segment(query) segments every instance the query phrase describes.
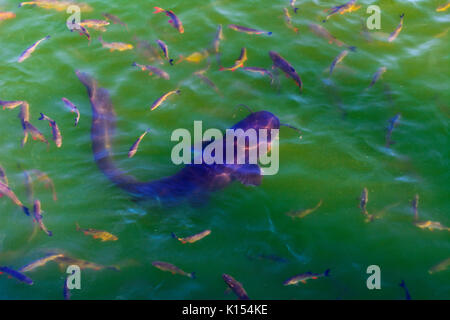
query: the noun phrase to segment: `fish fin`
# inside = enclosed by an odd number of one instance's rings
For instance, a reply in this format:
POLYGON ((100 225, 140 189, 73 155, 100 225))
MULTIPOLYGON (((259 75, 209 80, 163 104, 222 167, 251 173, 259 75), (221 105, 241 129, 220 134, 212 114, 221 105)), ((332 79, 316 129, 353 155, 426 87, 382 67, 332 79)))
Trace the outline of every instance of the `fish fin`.
POLYGON ((329 276, 330 270, 331 269, 327 269, 324 273, 324 276, 329 276))
POLYGON ((193 279, 196 279, 196 274, 197 273, 193 272, 189 274, 189 277, 193 279))
POLYGON ((235 179, 239 180, 242 184, 246 185, 250 185, 257 186, 261 184, 262 178, 261 171, 260 167, 256 164, 246 164, 242 165, 236 165, 237 169, 234 171, 233 176, 235 179))
POLYGON ((159 7, 154 7, 155 11, 152 13, 156 14, 154 13, 159 13, 165 11, 165 10, 159 7))

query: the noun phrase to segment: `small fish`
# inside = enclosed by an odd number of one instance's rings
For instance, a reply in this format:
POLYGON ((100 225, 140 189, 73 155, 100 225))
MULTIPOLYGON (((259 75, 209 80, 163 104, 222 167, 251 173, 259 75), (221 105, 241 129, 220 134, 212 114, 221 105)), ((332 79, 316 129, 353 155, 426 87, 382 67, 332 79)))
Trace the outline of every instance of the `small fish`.
POLYGON ((73 103, 69 100, 67 98, 63 97, 62 100, 67 108, 71 111, 71 112, 76 114, 75 122, 75 126, 77 126, 79 122, 80 117, 80 113, 79 110, 74 103, 73 103))
POLYGON ((182 34, 183 32, 184 34, 184 29, 182 24, 178 17, 172 12, 173 11, 163 9, 159 7, 154 7, 155 11, 153 12, 154 14, 158 13, 163 12, 168 16, 170 17, 169 23, 182 34))
POLYGON ((26 122, 29 122, 29 105, 25 100, 21 107, 19 115, 19 119, 20 118, 23 130, 24 135, 21 145, 23 148, 28 139, 28 132, 26 129, 26 122))
POLYGON ((124 26, 128 31, 128 28, 127 24, 121 21, 117 16, 107 13, 102 13, 102 14, 106 19, 111 21, 115 24, 118 24, 124 26))
POLYGON ((337 64, 341 62, 347 55, 349 52, 348 50, 344 50, 334 59, 330 67, 330 71, 329 73, 331 77, 333 71, 337 64))
POLYGON ((405 283, 403 279, 399 285, 400 287, 404 289, 405 293, 405 300, 411 300, 411 297, 408 289, 407 288, 405 283))
POLYGON ((41 204, 39 200, 35 200, 34 204, 34 208, 33 212, 34 216, 34 222, 38 224, 42 231, 44 231, 48 236, 52 236, 52 232, 47 229, 43 222, 42 210, 41 209, 41 204))
POLYGON ((231 276, 227 274, 223 274, 222 276, 225 282, 231 290, 235 293, 239 300, 250 300, 245 289, 243 287, 241 283, 236 280, 231 276))
POLYGON ((286 75, 288 77, 292 78, 295 82, 299 88, 301 94, 303 85, 300 77, 297 73, 294 67, 286 60, 277 53, 273 51, 269 51, 269 55, 273 62, 272 70, 273 69, 278 68, 283 71, 286 75))
MULTIPOLYGON (((4 183, 7 187, 9 184, 8 179, 6 175, 6 173, 3 167, 0 164, 0 181, 4 183)), ((1 194, 0 196, 1 198, 1 194)))
POLYGON ((15 18, 16 16, 16 14, 12 12, 0 12, 0 21, 11 19, 15 18))
POLYGON ((401 14, 400 17, 400 22, 398 26, 396 28, 390 35, 388 38, 388 41, 391 42, 395 40, 399 34, 403 27, 404 14, 401 14))
POLYGON ((447 10, 449 7, 450 9, 450 1, 445 4, 441 5, 440 6, 436 8, 436 12, 443 12, 447 10))
POLYGON ((4 107, 3 108, 3 110, 8 109, 13 109, 17 107, 22 105, 25 102, 23 101, 18 101, 20 100, 14 101, 4 101, 0 100, 0 106, 4 107))
POLYGON ((62 145, 62 136, 58 126, 55 121, 42 113, 40 113, 40 117, 39 120, 43 120, 48 121, 50 126, 52 130, 53 139, 57 147, 60 148, 62 145))
MULTIPOLYGON (((80 35, 83 35, 87 37, 88 41, 88 45, 90 45, 91 41, 91 37, 89 31, 84 26, 78 25, 78 29, 76 30, 78 30, 80 35)), ((73 31, 72 29, 71 31, 73 31)))
POLYGON ((418 221, 418 210, 419 200, 419 196, 417 193, 411 203, 412 204, 412 208, 414 213, 415 220, 418 221))
POLYGON ((21 282, 31 285, 33 284, 33 280, 28 277, 20 272, 12 269, 6 266, 0 266, 0 274, 4 273, 7 274, 11 277, 15 278, 21 282))
POLYGON ((387 68, 383 66, 384 67, 380 67, 374 75, 370 84, 366 90, 370 89, 382 76, 387 70, 387 68))
POLYGON ((239 68, 244 66, 245 61, 247 61, 247 51, 245 47, 241 49, 241 52, 239 58, 236 60, 234 65, 233 66, 228 68, 222 67, 218 70, 223 71, 234 71, 239 68))
POLYGON ((77 3, 70 1, 65 1, 45 0, 38 0, 34 1, 21 2, 18 7, 21 7, 27 5, 37 6, 46 9, 54 9, 58 11, 66 11, 69 6, 75 5, 83 12, 88 12, 94 10, 88 4, 82 3, 77 2, 77 3))
POLYGON ((287 215, 292 217, 293 219, 296 218, 303 218, 315 211, 322 205, 322 201, 321 199, 315 207, 304 210, 299 211, 291 212, 286 213, 287 215))
POLYGON ((63 294, 64 301, 65 300, 70 300, 70 290, 67 285, 67 283, 68 279, 66 278, 65 280, 64 278, 63 294))
POLYGON ((179 240, 180 242, 184 244, 189 243, 193 243, 198 241, 209 235, 211 232, 211 230, 206 230, 197 234, 190 236, 182 238, 176 236, 175 233, 172 233, 172 237, 175 239, 179 240))
POLYGON ((111 51, 109 52, 118 51, 122 51, 131 50, 135 47, 131 44, 129 44, 121 42, 107 42, 103 41, 102 37, 100 35, 99 40, 101 43, 103 48, 107 48, 111 51))
POLYGON ((219 88, 215 85, 215 83, 211 81, 208 77, 204 75, 204 71, 197 71, 193 73, 205 83, 216 91, 217 94, 221 95, 219 88))
POLYGON ((88 20, 84 20, 80 21, 79 25, 85 28, 91 28, 102 32, 106 31, 106 26, 110 25, 110 22, 105 20, 91 19, 86 19, 88 20))
POLYGON ((150 108, 151 111, 155 110, 158 107, 171 95, 174 94, 180 94, 181 91, 178 89, 167 92, 167 93, 164 94, 156 100, 153 103, 150 108))
POLYGON ((301 281, 304 285, 307 281, 307 280, 314 279, 314 280, 322 277, 326 277, 329 276, 330 270, 331 269, 327 269, 324 273, 316 273, 308 272, 297 275, 290 278, 286 280, 286 281, 282 284, 286 286, 289 285, 297 285, 301 281))
POLYGON ((271 78, 271 83, 273 83, 274 79, 272 72, 264 68, 254 67, 243 67, 242 69, 246 71, 248 71, 254 73, 258 73, 264 76, 265 75, 266 75, 271 78))
POLYGON ((32 262, 31 263, 26 265, 20 269, 18 270, 21 272, 29 272, 35 269, 45 265, 49 262, 53 261, 59 258, 64 256, 63 254, 59 253, 53 253, 44 257, 32 262))
POLYGON ((216 34, 212 43, 212 52, 216 54, 218 54, 219 53, 220 41, 224 39, 223 34, 223 30, 222 25, 219 25, 217 29, 216 34))
POLYGON ((365 186, 361 194, 359 207, 361 208, 363 214, 368 214, 367 210, 368 196, 368 190, 365 186))
POLYGON ((295 4, 296 0, 290 0, 290 5, 296 15, 297 13, 297 12, 299 8, 295 7, 295 4))
POLYGON ((311 23, 309 26, 310 30, 317 35, 324 38, 328 40, 329 44, 333 43, 340 47, 343 46, 347 47, 348 49, 352 51, 356 51, 356 47, 354 46, 349 46, 344 43, 329 33, 329 31, 322 26, 320 25, 311 23))
POLYGON ((89 229, 81 229, 78 223, 76 223, 76 227, 77 231, 81 231, 82 232, 86 235, 90 235, 91 236, 95 239, 99 239, 103 242, 108 241, 117 241, 118 237, 110 233, 105 231, 88 228, 89 229))
POLYGON ((333 8, 327 10, 327 11, 331 11, 322 22, 324 22, 324 23, 332 16, 338 13, 342 14, 341 15, 346 13, 349 12, 357 11, 361 6, 355 4, 356 2, 356 0, 351 0, 346 3, 342 5, 333 7, 333 8))
POLYGON ((401 114, 399 113, 387 121, 389 122, 388 128, 387 126, 386 143, 386 147, 389 148, 391 144, 393 144, 396 142, 391 139, 393 130, 398 124, 401 117, 401 114))
POLYGON ((167 271, 172 273, 173 274, 178 274, 189 277, 192 279, 196 279, 195 272, 189 273, 187 273, 181 269, 172 264, 165 262, 159 261, 155 261, 151 264, 155 267, 163 271, 167 271))
POLYGON ((149 75, 150 75, 154 74, 163 79, 168 80, 170 79, 170 77, 168 73, 156 67, 148 65, 142 65, 135 62, 131 65, 134 66, 135 66, 139 68, 143 71, 149 71, 149 75))
POLYGON ((171 65, 173 65, 173 59, 170 59, 169 57, 168 48, 166 44, 161 40, 158 40, 156 41, 158 45, 161 49, 163 53, 165 58, 168 60, 171 65))
POLYGON ((8 197, 9 198, 18 206, 22 208, 22 209, 26 215, 30 215, 28 208, 24 206, 14 193, 10 188, 10 187, 3 182, 0 181, 0 194, 1 194, 8 197))
POLYGON ((72 258, 68 256, 64 255, 63 257, 59 257, 54 260, 59 264, 61 268, 64 268, 69 265, 77 265, 82 269, 89 269, 98 271, 101 270, 106 269, 110 269, 115 271, 119 271, 119 268, 115 266, 106 266, 100 265, 95 263, 80 259, 72 258))
POLYGON ((294 32, 298 33, 299 29, 296 27, 294 27, 292 23, 292 19, 290 14, 287 8, 283 8, 284 16, 286 24, 288 28, 293 30, 294 32))
POLYGON ((45 173, 41 171, 37 170, 32 170, 29 172, 35 175, 38 182, 42 182, 46 188, 50 188, 52 190, 53 198, 54 201, 57 201, 57 196, 55 186, 53 180, 45 173))
POLYGON ((422 229, 429 229, 430 231, 437 230, 450 231, 450 228, 443 225, 439 222, 435 221, 417 221, 413 224, 422 229))
POLYGON ((22 53, 19 57, 18 60, 19 63, 23 62, 25 60, 30 57, 32 53, 36 50, 37 46, 42 42, 49 39, 50 37, 49 35, 39 40, 29 47, 24 51, 22 53))
POLYGON ((428 270, 429 274, 433 274, 438 272, 445 271, 450 265, 450 257, 442 261, 436 265, 432 267, 428 270))
POLYGON ((254 260, 271 260, 269 261, 284 263, 288 261, 285 258, 278 256, 274 254, 262 254, 252 255, 248 254, 246 255, 249 259, 254 260))
POLYGON ((139 39, 138 37, 134 36, 134 38, 133 38, 136 43, 136 47, 138 50, 138 52, 148 60, 151 61, 157 61, 161 64, 163 64, 163 59, 161 59, 158 49, 147 41, 139 39))
POLYGON ((198 63, 202 61, 209 56, 209 54, 207 50, 206 50, 199 52, 195 52, 186 57, 182 56, 184 55, 179 55, 180 59, 177 62, 177 64, 183 61, 187 61, 193 63, 198 63))
POLYGON ((147 129, 144 133, 140 135, 140 136, 133 144, 128 153, 128 158, 129 158, 133 157, 136 153, 138 149, 140 143, 145 136, 149 131, 149 129, 147 129))
POLYGON ((262 34, 272 35, 272 32, 265 31, 261 30, 254 29, 246 27, 233 24, 231 24, 227 26, 229 28, 236 31, 245 33, 249 34, 253 34, 257 35, 262 34))

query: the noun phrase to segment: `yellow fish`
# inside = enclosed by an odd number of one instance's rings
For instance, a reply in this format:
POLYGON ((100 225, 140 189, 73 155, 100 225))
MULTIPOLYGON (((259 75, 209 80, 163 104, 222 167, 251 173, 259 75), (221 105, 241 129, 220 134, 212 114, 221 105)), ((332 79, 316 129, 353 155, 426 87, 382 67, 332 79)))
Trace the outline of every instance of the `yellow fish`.
POLYGON ((320 200, 318 204, 315 207, 304 210, 291 212, 285 214, 293 218, 303 218, 315 211, 321 206, 322 202, 322 200, 320 200))
POLYGON ((12 12, 0 12, 0 21, 5 20, 12 19, 16 17, 16 14, 12 12))
POLYGON ((228 68, 222 67, 218 70, 223 71, 234 71, 239 68, 244 66, 245 61, 247 61, 247 52, 246 48, 242 48, 241 51, 239 58, 235 61, 235 64, 231 67, 228 68))
POLYGON ((86 235, 90 235, 95 239, 99 239, 103 242, 108 241, 114 241, 118 240, 118 237, 108 232, 94 229, 89 228, 87 229, 81 229, 78 223, 76 223, 76 225, 77 231, 81 231, 82 232, 86 235))
POLYGON ((27 5, 35 6, 40 7, 46 9, 54 9, 58 11, 66 11, 69 6, 75 5, 80 8, 80 11, 87 12, 93 11, 92 7, 87 4, 83 3, 77 3, 69 1, 65 1, 45 0, 40 0, 38 1, 33 1, 21 2, 18 7, 21 7, 27 5))
POLYGON ((195 52, 186 57, 179 55, 180 59, 177 62, 177 64, 183 61, 187 61, 193 63, 198 63, 208 57, 208 55, 209 55, 207 50, 206 50, 199 52, 195 52))
POLYGON ((117 50, 118 51, 123 51, 130 50, 134 48, 133 45, 125 43, 119 42, 112 42, 110 43, 103 41, 102 37, 100 35, 99 40, 101 43, 103 48, 107 48, 112 52, 117 50))
POLYGON ((184 244, 189 243, 193 243, 198 241, 209 235, 211 232, 211 230, 206 230, 204 231, 194 235, 182 238, 176 236, 175 233, 172 233, 172 237, 178 240, 184 244))
POLYGON ((436 9, 437 12, 443 12, 447 10, 450 6, 450 1, 448 2, 447 3, 442 5, 437 8, 436 9))

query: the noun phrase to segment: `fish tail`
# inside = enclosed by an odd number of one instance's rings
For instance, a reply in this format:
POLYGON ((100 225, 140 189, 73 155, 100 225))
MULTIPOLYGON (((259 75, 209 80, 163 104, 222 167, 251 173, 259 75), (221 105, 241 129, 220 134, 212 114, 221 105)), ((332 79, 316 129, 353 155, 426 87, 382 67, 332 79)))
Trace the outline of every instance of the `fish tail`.
POLYGON ((173 64, 174 59, 170 59, 169 62, 170 65, 174 65, 173 64))
POLYGON ((76 230, 79 231, 80 229, 80 227, 77 221, 76 224, 76 230))
POLYGON ((324 273, 324 276, 329 276, 330 270, 331 269, 327 269, 324 273))
POLYGON ((222 71, 227 70, 223 67, 220 67, 219 70, 220 71, 222 71))
POLYGON ((42 113, 40 113, 40 118, 37 120, 43 120, 45 117, 46 116, 42 113))
POLYGON ((132 66, 137 66, 137 64, 138 63, 134 62, 133 61, 132 66))
POLYGON ((273 34, 273 32, 267 32, 267 33, 269 36, 273 34))
POLYGON ((357 46, 348 46, 348 49, 352 51, 353 52, 355 52, 357 48, 355 47, 357 46))
POLYGON ((399 285, 400 287, 405 288, 405 283, 403 279, 399 285))
POLYGON ((193 279, 196 279, 196 274, 197 273, 193 272, 189 274, 189 277, 193 279))
POLYGON ((295 7, 297 8, 294 8, 294 12, 296 15, 299 8, 295 7))
POLYGON ((165 11, 165 10, 159 7, 154 7, 155 11, 152 13, 156 14, 154 13, 159 13, 165 11))
POLYGON ((403 18, 404 17, 404 13, 403 12, 400 16, 400 18, 403 18))
POLYGON ((172 238, 177 239, 178 239, 174 232, 171 232, 171 234, 172 238))
POLYGON ((28 208, 24 206, 22 206, 22 208, 24 212, 27 216, 30 216, 30 213, 28 208))
POLYGON ((180 94, 181 92, 180 88, 179 90, 178 88, 176 91, 176 94, 180 94))
POLYGON ((47 40, 51 38, 51 37, 52 36, 48 35, 43 39, 47 40))

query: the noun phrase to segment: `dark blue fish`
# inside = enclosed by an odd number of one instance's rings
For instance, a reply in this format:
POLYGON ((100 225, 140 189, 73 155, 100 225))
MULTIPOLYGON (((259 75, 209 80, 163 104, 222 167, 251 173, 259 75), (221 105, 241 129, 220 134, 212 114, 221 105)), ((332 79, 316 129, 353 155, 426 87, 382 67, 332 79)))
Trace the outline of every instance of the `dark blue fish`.
POLYGON ((10 268, 6 266, 0 266, 0 274, 4 273, 7 274, 11 277, 15 278, 21 282, 31 285, 33 284, 33 280, 28 277, 22 273, 10 268))
POLYGON ((399 285, 399 286, 403 288, 405 292, 405 299, 407 300, 411 300, 411 297, 408 289, 407 288, 405 283, 403 279, 399 285))

